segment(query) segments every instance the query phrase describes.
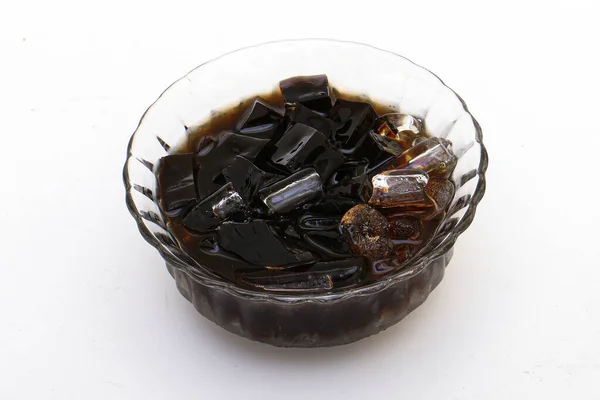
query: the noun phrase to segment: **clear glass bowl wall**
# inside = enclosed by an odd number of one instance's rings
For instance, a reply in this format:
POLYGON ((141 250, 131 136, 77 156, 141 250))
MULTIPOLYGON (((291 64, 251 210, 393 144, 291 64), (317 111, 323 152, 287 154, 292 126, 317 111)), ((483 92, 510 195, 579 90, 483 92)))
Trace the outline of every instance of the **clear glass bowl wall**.
POLYGON ((248 338, 280 346, 314 347, 344 344, 378 332, 397 322, 423 302, 442 277, 455 240, 470 224, 485 190, 484 176, 487 165, 487 154, 483 145, 479 126, 460 97, 429 71, 400 56, 365 45, 327 40, 302 40, 269 43, 236 51, 201 65, 169 87, 144 114, 130 142, 124 172, 127 205, 143 237, 160 252, 176 281, 179 291, 192 302, 200 313, 232 332, 248 338), (457 189, 448 213, 432 242, 406 267, 371 285, 338 292, 308 295, 259 293, 243 289, 223 280, 197 264, 182 252, 165 226, 155 199, 156 181, 153 170, 160 158, 187 139, 187 128, 205 123, 214 111, 223 110, 251 96, 272 91, 279 81, 292 76, 327 74, 331 84, 343 92, 364 95, 378 102, 395 106, 397 110, 423 119, 425 128, 430 135, 449 139, 459 160, 452 177, 457 189))

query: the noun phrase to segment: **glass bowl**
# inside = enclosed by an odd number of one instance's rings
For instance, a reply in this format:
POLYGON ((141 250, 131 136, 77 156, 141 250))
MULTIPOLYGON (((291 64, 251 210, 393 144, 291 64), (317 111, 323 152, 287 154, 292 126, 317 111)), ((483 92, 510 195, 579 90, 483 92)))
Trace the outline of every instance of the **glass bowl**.
POLYGON ((145 112, 130 141, 124 171, 127 205, 143 237, 160 252, 181 294, 191 302, 199 313, 229 331, 252 340, 288 347, 314 347, 346 344, 379 332, 398 322, 423 302, 442 279, 456 239, 472 223, 476 207, 484 194, 487 154, 482 142, 481 129, 460 97, 431 72, 398 55, 363 44, 326 40, 298 40, 273 42, 238 50, 199 66, 170 86, 145 112), (166 227, 155 198, 156 184, 154 169, 160 158, 187 139, 188 128, 205 123, 215 113, 254 95, 271 92, 280 80, 293 76, 326 74, 333 86, 343 92, 361 95, 423 119, 426 130, 430 135, 449 139, 459 159, 452 177, 457 189, 449 210, 430 244, 403 268, 367 286, 320 294, 297 294, 257 292, 241 288, 219 277, 194 261, 181 250, 166 227))

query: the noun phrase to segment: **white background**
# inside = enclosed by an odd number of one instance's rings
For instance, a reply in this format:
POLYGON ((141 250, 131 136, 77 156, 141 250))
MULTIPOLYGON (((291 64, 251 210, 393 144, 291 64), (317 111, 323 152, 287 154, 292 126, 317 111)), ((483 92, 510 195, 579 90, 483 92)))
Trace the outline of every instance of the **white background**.
POLYGON ((164 1, 158 7, 146 2, 105 1, 92 4, 56 2, 2 2, 0 8, 0 297, 0 399, 444 399, 600 399, 600 333, 600 209, 599 202, 600 110, 599 7, 597 1, 489 2, 478 1, 340 2, 312 1, 197 1, 186 3, 164 1), (403 55, 433 71, 462 96, 482 126, 490 157, 488 189, 471 228, 460 238, 445 278, 426 303, 400 324, 364 341, 337 348, 307 350, 274 348, 235 337, 199 316, 190 304, 179 295, 158 254, 141 237, 125 207, 121 173, 127 142, 145 108, 172 82, 202 62, 240 47, 279 38, 327 37, 368 43, 403 55))

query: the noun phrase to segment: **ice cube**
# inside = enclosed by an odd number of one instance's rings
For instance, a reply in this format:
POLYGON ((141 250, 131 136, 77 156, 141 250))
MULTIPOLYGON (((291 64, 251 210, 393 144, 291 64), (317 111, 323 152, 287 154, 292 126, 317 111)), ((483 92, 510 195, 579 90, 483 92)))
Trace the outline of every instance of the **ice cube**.
POLYGON ((375 131, 381 135, 394 140, 401 144, 405 150, 412 146, 414 141, 422 131, 421 121, 409 115, 405 114, 392 113, 390 114, 386 114, 381 117, 374 123, 375 131))
POLYGON ((422 170, 430 175, 441 175, 446 174, 453 169, 456 164, 457 160, 456 156, 451 152, 451 142, 441 138, 433 137, 425 140, 410 148, 394 159, 377 168, 376 171, 395 168, 410 168, 422 170))
POLYGON ((268 173, 255 166, 252 162, 241 156, 236 156, 234 162, 223 170, 224 177, 229 180, 242 198, 247 202, 251 201, 261 187, 266 186, 269 182, 272 183, 276 180, 280 180, 284 176, 268 173))
POLYGON ((214 215, 222 220, 225 220, 232 217, 238 213, 245 214, 247 213, 247 205, 241 197, 236 191, 228 189, 224 196, 217 203, 213 205, 212 209, 214 215))
POLYGON ((226 222, 220 225, 217 230, 219 244, 226 250, 236 254, 247 262, 255 265, 270 266, 284 266, 289 264, 302 263, 307 263, 316 261, 315 257, 310 253, 301 249, 290 248, 284 244, 283 239, 278 235, 276 231, 267 221, 261 220, 249 220, 251 221, 241 223, 235 222, 226 222))
POLYGON ((270 141, 266 139, 255 138, 250 136, 228 132, 225 132, 212 138, 215 142, 211 145, 207 151, 202 151, 196 155, 195 161, 197 166, 196 179, 197 191, 200 199, 203 199, 221 187, 218 181, 224 169, 232 164, 238 154, 251 162, 270 141))
POLYGON ((283 80, 279 84, 283 97, 285 103, 300 103, 313 110, 322 113, 327 113, 331 108, 334 101, 333 96, 330 90, 327 75, 316 75, 314 76, 297 76, 283 80))
MULTIPOLYGON (((375 133, 376 132, 380 135, 393 140, 400 141, 403 139, 397 135, 389 126, 385 121, 379 120, 374 124, 375 133)), ((406 144, 402 141, 403 146, 406 144)))
POLYGON ((389 235, 395 244, 400 244, 399 241, 408 242, 415 244, 420 243, 421 237, 421 232, 423 228, 422 223, 420 218, 412 215, 406 215, 402 216, 395 216, 391 218, 388 218, 389 228, 389 235))
POLYGON ((427 140, 428 138, 424 136, 417 136, 413 141, 412 146, 415 146, 427 140))
POLYGON ((235 190, 231 183, 228 183, 219 189, 192 208, 183 219, 182 223, 187 228, 193 231, 202 232, 207 232, 213 230, 223 221, 230 219, 243 220, 248 216, 248 209, 247 205, 241 197, 235 190))
POLYGON ((250 276, 245 276, 241 279, 245 284, 268 291, 277 292, 303 292, 308 293, 334 289, 334 284, 330 275, 326 273, 321 273, 313 274, 306 272, 299 273, 275 271, 270 271, 250 276))
POLYGON ((285 106, 286 110, 286 114, 292 122, 307 125, 315 129, 328 138, 334 129, 334 124, 331 120, 299 103, 287 103, 285 106))
POLYGON ((387 257, 392 252, 392 243, 388 235, 388 230, 389 226, 387 220, 381 213, 365 204, 360 204, 349 210, 342 218, 340 224, 341 230, 349 244, 352 251, 357 254, 373 259, 379 259, 387 257))
POLYGON ((194 155, 190 153, 188 154, 178 154, 168 155, 160 159, 156 175, 158 179, 158 192, 161 208, 164 213, 173 216, 172 213, 178 213, 184 208, 197 201, 196 189, 194 182, 194 155))
POLYGON ((297 123, 290 128, 276 144, 277 149, 271 158, 274 163, 284 167, 291 171, 296 171, 309 162, 309 160, 314 159, 324 150, 324 146, 327 140, 324 135, 308 125, 297 123))
POLYGON ((334 136, 334 140, 338 142, 346 149, 353 149, 367 133, 372 127, 374 122, 377 118, 377 114, 369 103, 349 101, 348 100, 338 99, 330 112, 329 117, 337 126, 334 136))
POLYGON ((438 213, 444 211, 448 206, 452 200, 454 196, 455 190, 455 186, 451 181, 444 179, 431 179, 428 183, 424 190, 428 197, 433 201, 435 208, 435 212, 438 213))
POLYGON ((422 121, 412 116, 407 114, 395 113, 389 113, 381 116, 381 120, 387 124, 397 136, 405 135, 415 136, 420 135, 423 131, 422 125, 422 121))
POLYGON ((291 211, 301 206, 310 201, 317 201, 322 195, 322 185, 320 175, 312 168, 307 168, 291 175, 259 191, 259 195, 262 200, 273 213, 283 213, 291 211))
POLYGON ((273 135, 281 122, 282 114, 277 110, 262 99, 258 98, 253 103, 241 116, 237 124, 236 128, 239 133, 255 137, 270 139, 273 135))
POLYGON ((394 247, 394 251, 393 252, 395 260, 396 267, 397 267, 409 260, 413 255, 415 247, 410 245, 405 244, 403 245, 399 245, 394 247))
POLYGON ((263 271, 245 274, 242 279, 244 283, 269 291, 281 291, 310 292, 328 290, 345 287, 357 284, 366 273, 366 261, 362 258, 349 258, 342 260, 319 262, 308 268, 303 268, 303 270, 288 269, 281 271, 263 271))
POLYGON ((424 190, 429 180, 428 175, 422 171, 414 169, 401 169, 385 171, 372 177, 373 193, 368 203, 377 207, 387 208, 418 204, 430 205, 429 200, 426 195, 424 190))
POLYGON ((420 169, 431 175, 443 174, 453 169, 457 161, 457 157, 453 154, 451 142, 440 138, 431 138, 413 147, 399 157, 401 162, 407 161, 407 167, 420 169))

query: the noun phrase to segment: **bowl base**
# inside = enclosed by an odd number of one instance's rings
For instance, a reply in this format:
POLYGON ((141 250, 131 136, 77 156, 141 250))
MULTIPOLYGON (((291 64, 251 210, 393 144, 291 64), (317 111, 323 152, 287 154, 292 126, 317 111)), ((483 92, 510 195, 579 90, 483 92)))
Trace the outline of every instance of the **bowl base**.
POLYGON ((280 347, 302 347, 307 348, 336 346, 351 343, 380 332, 397 323, 424 302, 433 289, 440 283, 453 252, 453 248, 438 258, 432 260, 413 276, 395 283, 380 290, 368 291, 342 296, 334 301, 328 300, 320 300, 318 296, 310 297, 304 300, 289 301, 257 296, 246 298, 221 287, 211 286, 197 280, 185 271, 167 262, 167 268, 175 280, 179 292, 190 301, 200 314, 230 332, 248 339, 280 347))

